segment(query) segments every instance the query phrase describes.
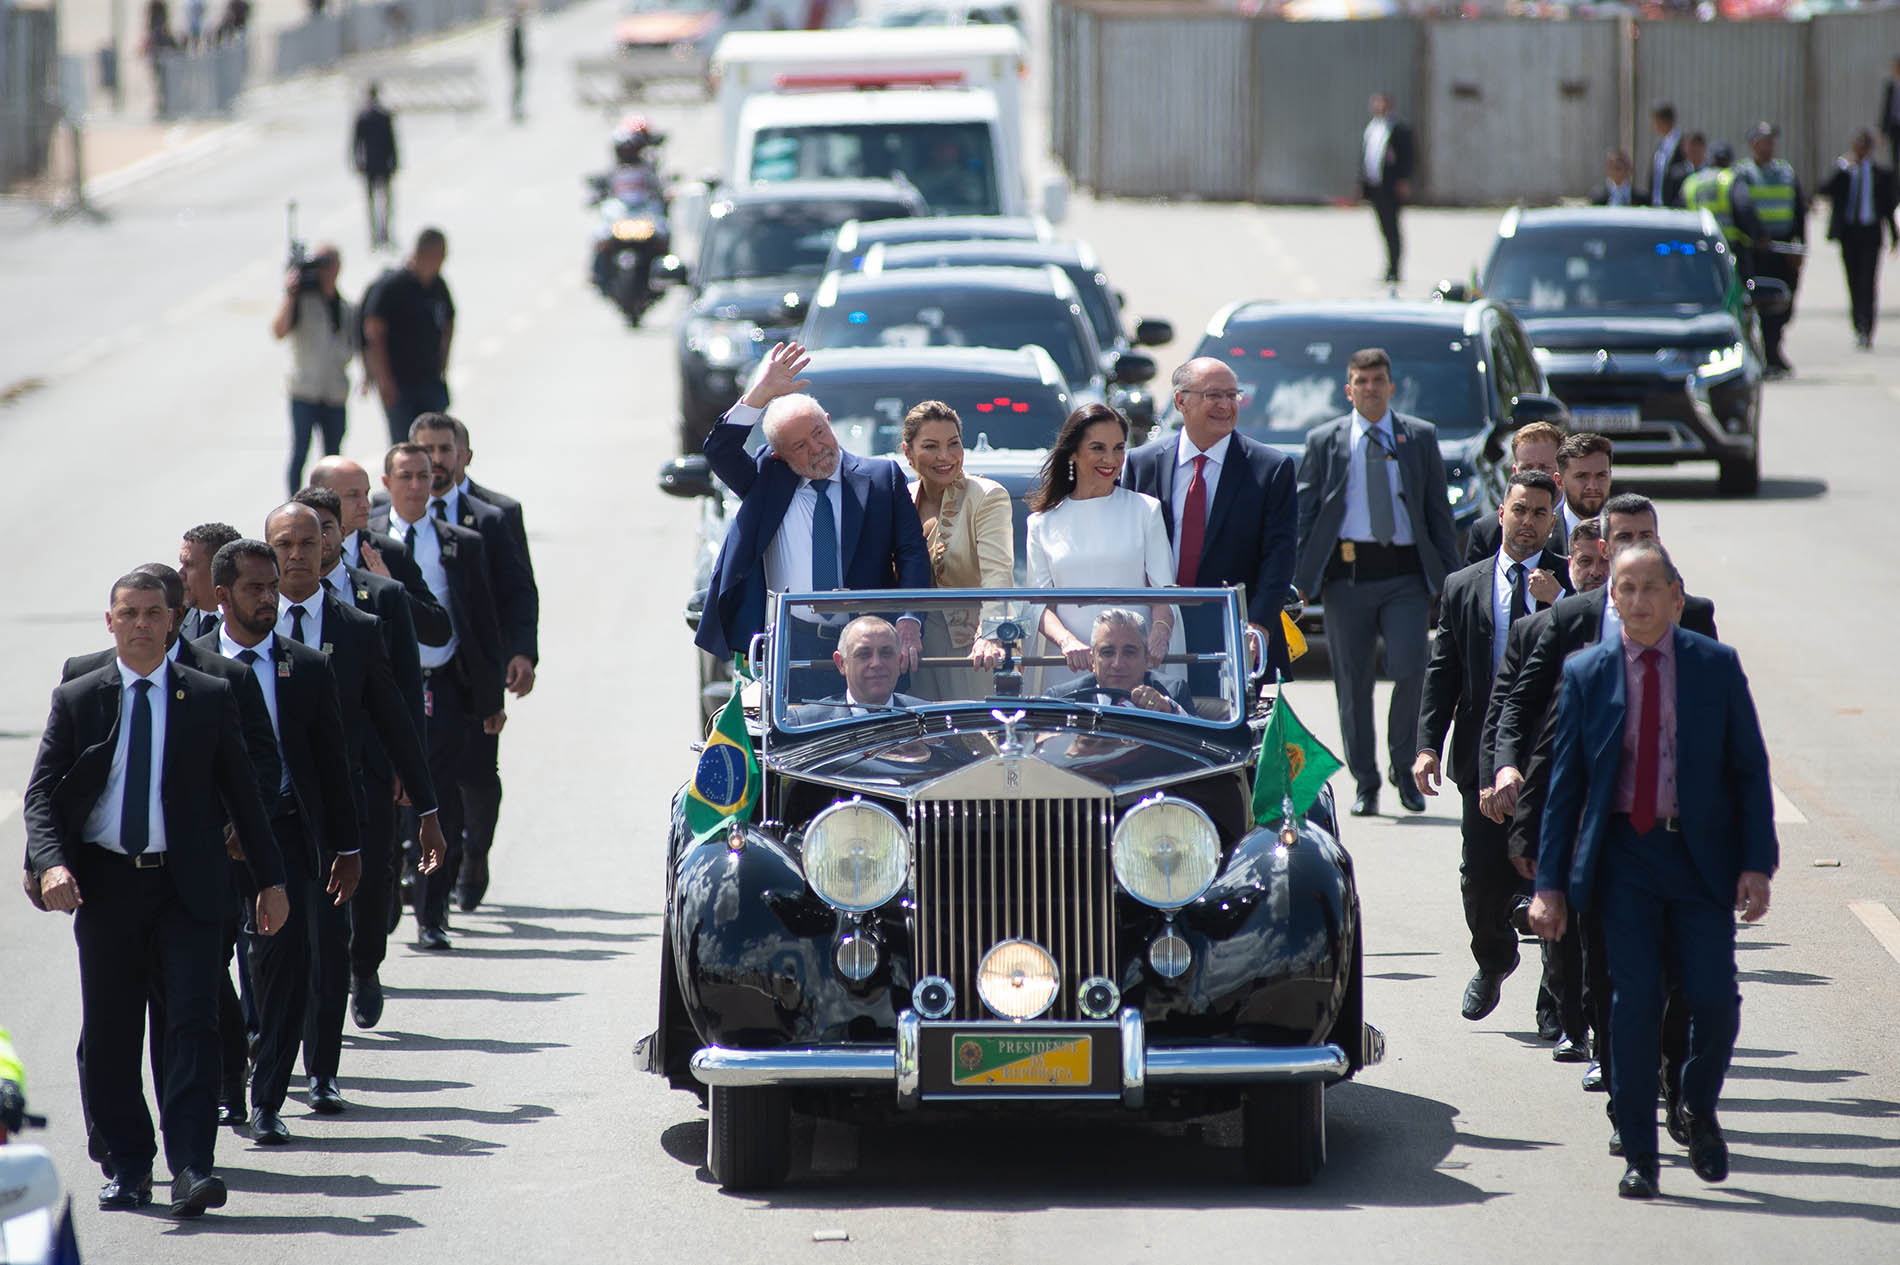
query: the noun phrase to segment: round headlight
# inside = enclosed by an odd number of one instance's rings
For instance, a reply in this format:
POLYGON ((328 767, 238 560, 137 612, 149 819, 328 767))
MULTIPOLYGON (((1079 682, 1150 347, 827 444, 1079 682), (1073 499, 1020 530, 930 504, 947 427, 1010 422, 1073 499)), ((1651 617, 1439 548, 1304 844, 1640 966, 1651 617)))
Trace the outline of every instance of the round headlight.
POLYGON ((1129 894, 1146 904, 1162 910, 1178 909, 1198 898, 1217 877, 1221 856, 1218 834, 1208 815, 1192 802, 1157 795, 1139 803, 1122 818, 1113 835, 1113 861, 1116 878, 1129 894))
POLYGON ((849 912, 868 911, 882 906, 904 889, 908 876, 908 841, 905 829, 895 816, 875 804, 854 800, 832 805, 816 815, 806 829, 803 849, 806 878, 815 892, 830 905, 849 912))
POLYGON ((1032 1020, 1047 1011, 1057 997, 1060 986, 1059 970, 1053 957, 1041 947, 1023 939, 999 942, 984 955, 978 967, 977 988, 979 998, 995 1015, 1008 1020, 1032 1020))

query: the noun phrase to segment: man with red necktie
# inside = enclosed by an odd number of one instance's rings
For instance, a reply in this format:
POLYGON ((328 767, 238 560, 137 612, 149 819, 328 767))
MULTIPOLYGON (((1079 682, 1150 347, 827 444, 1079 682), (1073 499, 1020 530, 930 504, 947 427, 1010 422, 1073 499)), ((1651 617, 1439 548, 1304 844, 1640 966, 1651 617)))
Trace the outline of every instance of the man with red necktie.
MULTIPOLYGON (((1185 362, 1172 374, 1174 405, 1183 422, 1180 430, 1129 452, 1122 477, 1127 487, 1158 499, 1175 553, 1177 582, 1185 586, 1245 585, 1248 622, 1267 637, 1269 670, 1285 671, 1290 663, 1279 614, 1293 579, 1296 523, 1295 469, 1292 460, 1274 448, 1236 431, 1243 393, 1233 370, 1217 358, 1205 357, 1185 362)), ((1209 632, 1196 632, 1202 621, 1219 616, 1215 607, 1200 607, 1185 612, 1190 650, 1207 643, 1209 632)), ((1193 681, 1195 693, 1215 693, 1217 689, 1193 681)))
POLYGON ((1661 544, 1640 540, 1617 553, 1610 584, 1622 631, 1565 662, 1530 924, 1547 940, 1562 936, 1570 905, 1593 914, 1602 929, 1611 980, 1611 1096, 1627 1167, 1618 1189, 1623 1197, 1645 1199, 1657 1194, 1658 1051, 1666 965, 1678 979, 1690 1014, 1689 1053, 1681 1072, 1682 1107, 1692 1168, 1703 1181, 1720 1182, 1729 1172, 1728 1150, 1714 1112, 1740 1026, 1732 907, 1751 923, 1766 913, 1778 858, 1767 757, 1748 683, 1734 649, 1676 626, 1683 603, 1680 577, 1661 544))

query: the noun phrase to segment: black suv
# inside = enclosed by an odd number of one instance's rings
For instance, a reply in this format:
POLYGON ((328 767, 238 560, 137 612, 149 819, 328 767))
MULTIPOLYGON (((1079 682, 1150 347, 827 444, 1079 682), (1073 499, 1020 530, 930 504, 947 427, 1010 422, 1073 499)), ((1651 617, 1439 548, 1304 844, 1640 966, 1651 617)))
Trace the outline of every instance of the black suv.
POLYGON ((1790 292, 1779 280, 1742 281, 1718 224, 1707 212, 1622 208, 1515 209, 1507 212, 1482 277, 1482 293, 1509 306, 1527 327, 1553 391, 1569 406, 1574 427, 1612 437, 1617 465, 1672 465, 1683 461, 1715 460, 1722 495, 1753 495, 1760 480, 1759 430, 1765 360, 1756 311, 1787 307, 1790 292))
MULTIPOLYGON (((785 181, 719 194, 707 208, 698 264, 690 279, 694 292, 678 333, 682 451, 697 452, 707 430, 742 394, 748 374, 773 343, 793 336, 804 321, 807 301, 821 279, 838 229, 849 220, 922 216, 927 209, 920 195, 908 183, 880 180, 785 181)), ((687 281, 682 268, 670 275, 687 281)))

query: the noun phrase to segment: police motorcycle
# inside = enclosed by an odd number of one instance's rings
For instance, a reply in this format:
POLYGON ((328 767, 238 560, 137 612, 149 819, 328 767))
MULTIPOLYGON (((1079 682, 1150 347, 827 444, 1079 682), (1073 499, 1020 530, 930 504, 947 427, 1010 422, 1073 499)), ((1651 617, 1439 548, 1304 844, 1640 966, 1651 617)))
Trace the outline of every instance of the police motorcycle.
POLYGON ((72 1224, 70 1202, 50 1153, 45 1148, 18 1143, 11 1138, 25 1127, 45 1127, 45 1118, 27 1114, 23 1075, 5 1029, 0 1029, 0 1260, 13 1265, 77 1265, 80 1259, 72 1224))
POLYGON ((670 231, 665 185, 657 165, 657 151, 665 136, 653 131, 644 116, 630 115, 622 119, 611 138, 615 162, 613 169, 587 177, 595 218, 590 275, 594 286, 621 309, 629 325, 636 325, 660 295, 653 283, 655 262, 671 252, 670 231))

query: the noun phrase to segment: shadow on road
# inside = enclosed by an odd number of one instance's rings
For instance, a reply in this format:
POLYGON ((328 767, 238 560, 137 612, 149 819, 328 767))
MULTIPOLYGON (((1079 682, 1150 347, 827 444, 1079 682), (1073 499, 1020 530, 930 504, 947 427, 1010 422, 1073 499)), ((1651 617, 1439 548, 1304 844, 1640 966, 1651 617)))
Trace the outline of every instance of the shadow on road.
POLYGON ((656 919, 659 915, 654 913, 615 911, 586 908, 564 909, 506 905, 484 905, 481 912, 507 919, 573 919, 607 921, 636 921, 656 919))
POLYGON ((383 1078, 352 1075, 341 1077, 341 1088, 347 1093, 432 1093, 473 1088, 472 1083, 459 1081, 418 1079, 383 1078))
POLYGON ((459 947, 489 939, 568 941, 581 941, 621 943, 654 938, 654 932, 567 930, 541 926, 525 921, 503 918, 487 920, 482 924, 462 927, 459 947))
POLYGON ((353 1101, 346 1115, 351 1122, 393 1124, 461 1122, 488 1125, 525 1124, 559 1115, 553 1108, 530 1104, 518 1104, 509 1110, 487 1110, 447 1106, 439 1107, 399 1107, 365 1106, 353 1101))
POLYGON ((365 1198, 386 1197, 440 1189, 438 1185, 387 1183, 365 1174, 304 1174, 221 1166, 218 1171, 231 1191, 278 1195, 314 1194, 335 1198, 365 1198))
POLYGON ((501 1002, 547 1002, 568 1000, 581 994, 575 993, 548 993, 509 991, 492 989, 408 988, 384 984, 383 990, 386 997, 392 999, 501 1002))
POLYGON ((424 1224, 410 1217, 392 1214, 380 1214, 362 1218, 290 1216, 283 1217, 230 1215, 220 1212, 214 1216, 188 1221, 166 1221, 168 1237, 207 1235, 286 1236, 386 1237, 399 1232, 424 1228, 424 1224))
POLYGON ((565 1043, 533 1041, 506 1041, 489 1038, 451 1038, 422 1034, 378 1029, 374 1035, 345 1032, 343 1040, 346 1047, 373 1050, 435 1051, 469 1051, 494 1054, 529 1054, 567 1047, 565 1043))

